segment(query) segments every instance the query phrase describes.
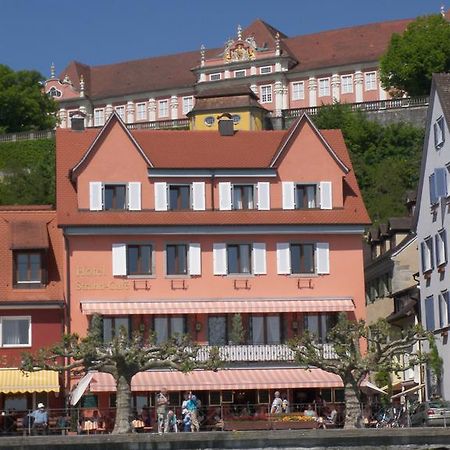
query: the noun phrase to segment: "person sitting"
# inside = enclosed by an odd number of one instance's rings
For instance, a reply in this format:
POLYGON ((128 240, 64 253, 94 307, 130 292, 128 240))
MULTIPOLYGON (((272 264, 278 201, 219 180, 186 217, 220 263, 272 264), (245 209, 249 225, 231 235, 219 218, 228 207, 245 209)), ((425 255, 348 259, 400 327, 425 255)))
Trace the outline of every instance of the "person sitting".
POLYGON ((306 410, 304 411, 304 415, 310 417, 317 419, 317 414, 315 410, 313 409, 311 404, 308 404, 308 406, 306 410))
POLYGON ((178 431, 177 419, 175 414, 173 410, 169 410, 167 416, 164 431, 166 433, 171 432, 173 432, 177 433, 178 431))
POLYGON ((192 430, 192 424, 191 417, 188 411, 186 410, 183 417, 183 431, 186 432, 191 432, 192 430))

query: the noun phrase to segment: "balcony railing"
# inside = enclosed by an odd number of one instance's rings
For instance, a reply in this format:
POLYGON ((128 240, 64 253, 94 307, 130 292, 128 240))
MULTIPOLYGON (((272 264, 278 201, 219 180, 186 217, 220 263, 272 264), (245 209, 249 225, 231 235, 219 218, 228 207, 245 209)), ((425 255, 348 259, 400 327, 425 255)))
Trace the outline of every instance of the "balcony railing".
MULTIPOLYGON (((422 96, 420 97, 413 97, 393 99, 354 103, 348 103, 347 105, 353 112, 358 111, 369 112, 374 111, 391 110, 405 108, 427 107, 429 103, 429 96, 422 96)), ((286 119, 293 119, 299 117, 304 113, 311 115, 316 115, 322 106, 317 106, 315 107, 309 107, 283 110, 283 117, 286 119)))
POLYGON ((189 127, 190 120, 186 118, 187 119, 177 119, 160 121, 148 122, 138 122, 126 124, 127 128, 131 130, 156 129, 188 129, 189 127))
POLYGON ((29 131, 14 133, 0 134, 0 142, 11 142, 27 140, 49 139, 54 138, 55 134, 55 130, 44 130, 42 131, 29 131))
MULTIPOLYGON (((294 360, 294 352, 285 344, 274 344, 272 345, 232 345, 218 346, 221 359, 226 362, 290 362, 294 360)), ((205 345, 200 348, 197 357, 198 361, 205 361, 209 358, 210 352, 213 346, 205 345)), ((336 356, 331 344, 319 344, 323 351, 325 359, 335 359, 336 356)))

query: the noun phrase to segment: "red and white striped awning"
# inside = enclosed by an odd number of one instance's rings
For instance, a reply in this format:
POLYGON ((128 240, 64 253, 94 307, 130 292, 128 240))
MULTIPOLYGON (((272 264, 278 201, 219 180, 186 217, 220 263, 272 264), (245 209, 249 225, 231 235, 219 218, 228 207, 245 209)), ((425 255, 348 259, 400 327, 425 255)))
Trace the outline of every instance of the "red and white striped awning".
POLYGON ((89 300, 81 302, 82 312, 87 315, 97 314, 108 315, 151 314, 197 314, 206 313, 210 314, 239 313, 272 313, 295 312, 333 312, 354 311, 355 307, 352 298, 300 298, 278 299, 240 299, 194 299, 172 300, 118 301, 111 300, 107 301, 99 301, 89 300))
MULTIPOLYGON (((191 390, 195 391, 216 390, 255 389, 317 388, 342 388, 343 384, 340 376, 315 368, 310 369, 292 368, 278 368, 264 369, 226 369, 215 372, 211 371, 198 370, 185 374, 180 372, 164 371, 154 371, 140 372, 133 377, 131 387, 133 392, 158 391, 163 388, 169 391, 178 391, 191 390)), ((95 393, 102 392, 113 392, 117 389, 112 375, 104 373, 95 373, 90 384, 90 391, 95 393)))

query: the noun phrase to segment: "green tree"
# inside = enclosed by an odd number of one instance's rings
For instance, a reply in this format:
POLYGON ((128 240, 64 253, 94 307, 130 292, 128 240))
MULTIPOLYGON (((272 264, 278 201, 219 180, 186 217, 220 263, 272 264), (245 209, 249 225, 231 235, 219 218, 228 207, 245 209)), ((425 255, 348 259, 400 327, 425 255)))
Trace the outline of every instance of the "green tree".
POLYGON ((6 65, 0 65, 0 134, 5 133, 35 130, 43 130, 53 128, 56 122, 57 103, 43 92, 42 83, 45 79, 39 72, 35 71, 23 70, 15 72, 6 65))
POLYGON ((157 344, 153 333, 146 339, 141 331, 136 332, 130 337, 123 326, 119 333, 111 341, 105 342, 102 337, 102 319, 98 316, 93 316, 87 336, 81 339, 77 334, 65 335, 61 342, 48 349, 41 349, 37 354, 25 353, 22 358, 22 370, 29 371, 44 370, 56 370, 62 372, 68 370, 74 373, 83 374, 89 371, 97 371, 111 374, 116 382, 117 404, 115 424, 113 434, 123 434, 131 431, 132 410, 131 405, 131 381, 134 375, 142 371, 154 369, 167 369, 188 372, 196 368, 200 368, 216 370, 219 365, 218 353, 216 349, 211 349, 208 361, 200 362, 197 358, 199 347, 192 344, 187 336, 176 336, 161 344, 157 344))
POLYGON ((450 71, 450 23, 440 15, 432 15, 419 18, 409 24, 403 34, 393 34, 388 49, 381 59, 380 64, 380 74, 382 86, 396 96, 401 96, 406 93, 411 96, 428 95, 431 87, 432 73, 445 72, 450 71))
POLYGON ((353 165, 364 200, 370 216, 374 222, 383 221, 393 216, 401 215, 406 213, 404 202, 405 196, 407 191, 416 189, 419 177, 420 161, 424 134, 424 130, 405 123, 394 123, 386 126, 370 120, 360 111, 352 112, 349 105, 336 103, 332 105, 320 107, 317 115, 313 119, 317 127, 321 129, 341 129, 352 160, 353 165))
POLYGON ((360 382, 371 372, 385 372, 389 373, 404 371, 417 365, 428 361, 428 354, 419 352, 411 353, 411 347, 418 341, 428 339, 429 335, 419 326, 401 330, 398 334, 393 334, 392 329, 386 321, 382 320, 367 326, 364 321, 353 321, 348 319, 345 314, 340 314, 337 325, 328 332, 328 340, 333 343, 334 358, 327 358, 324 347, 317 344, 316 338, 314 334, 307 332, 288 343, 294 353, 296 361, 299 365, 307 367, 316 367, 340 376, 344 384, 345 404, 345 423, 344 428, 355 428, 360 426, 361 415, 360 400, 360 382), (407 351, 410 355, 407 366, 402 364, 403 359, 399 357, 407 351), (367 343, 367 350, 364 349, 364 343, 367 343))

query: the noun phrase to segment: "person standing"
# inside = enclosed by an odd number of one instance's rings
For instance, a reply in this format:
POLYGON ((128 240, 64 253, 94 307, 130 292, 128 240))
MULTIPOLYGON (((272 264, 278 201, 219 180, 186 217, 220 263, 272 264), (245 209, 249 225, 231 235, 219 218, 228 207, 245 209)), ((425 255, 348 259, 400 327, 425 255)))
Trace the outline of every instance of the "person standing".
POLYGON ((162 434, 164 431, 167 418, 168 406, 169 403, 166 389, 164 387, 156 396, 156 407, 158 427, 158 434, 162 434))
POLYGON ((191 422, 191 430, 192 432, 197 431, 197 433, 200 429, 200 427, 198 415, 198 404, 196 396, 191 393, 193 392, 189 392, 188 402, 187 403, 186 408, 190 416, 191 422))
POLYGON ((32 427, 32 434, 47 434, 48 426, 48 414, 43 403, 39 403, 37 409, 29 415, 34 419, 32 427))
POLYGON ((281 414, 282 412, 282 401, 279 390, 274 393, 274 399, 272 403, 271 412, 271 414, 281 414))

